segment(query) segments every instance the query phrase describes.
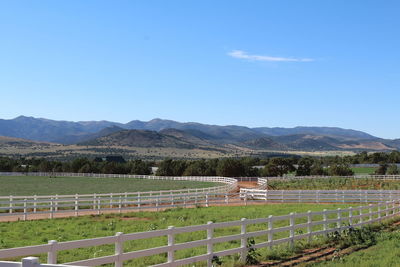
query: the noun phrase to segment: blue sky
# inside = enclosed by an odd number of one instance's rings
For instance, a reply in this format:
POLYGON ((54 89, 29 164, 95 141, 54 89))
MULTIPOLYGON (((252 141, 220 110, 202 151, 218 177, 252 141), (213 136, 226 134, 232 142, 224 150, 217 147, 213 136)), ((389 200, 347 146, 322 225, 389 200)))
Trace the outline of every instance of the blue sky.
POLYGON ((157 118, 225 125, 232 124, 251 126, 288 127, 299 126, 334 126, 362 130, 381 137, 400 138, 400 124, 396 123, 399 112, 400 26, 400 1, 315 1, 233 1, 151 1, 0 1, 0 85, 1 99, 0 118, 8 119, 21 115, 63 120, 107 120, 126 122, 136 119, 145 120, 157 118))

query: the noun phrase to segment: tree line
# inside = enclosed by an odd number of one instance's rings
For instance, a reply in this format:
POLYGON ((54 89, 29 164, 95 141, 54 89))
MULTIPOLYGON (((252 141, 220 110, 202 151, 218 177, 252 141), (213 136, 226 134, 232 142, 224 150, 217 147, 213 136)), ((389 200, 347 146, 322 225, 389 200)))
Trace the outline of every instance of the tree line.
POLYGON ((320 175, 343 176, 349 176, 354 174, 349 164, 370 163, 381 164, 374 174, 398 174, 399 170, 394 163, 400 163, 400 152, 395 151, 387 153, 380 152, 374 153, 362 152, 352 156, 311 157, 307 156, 303 157, 297 156, 262 158, 264 159, 250 157, 240 158, 205 159, 195 160, 180 160, 166 159, 158 162, 141 160, 139 159, 127 161, 104 161, 98 158, 93 159, 83 158, 78 158, 68 161, 54 161, 41 158, 18 158, 0 157, 0 171, 7 172, 15 171, 20 172, 64 172, 87 173, 106 173, 147 175, 152 174, 152 167, 159 167, 155 175, 166 176, 216 176, 239 177, 280 176, 288 174, 293 174, 299 176, 320 175))

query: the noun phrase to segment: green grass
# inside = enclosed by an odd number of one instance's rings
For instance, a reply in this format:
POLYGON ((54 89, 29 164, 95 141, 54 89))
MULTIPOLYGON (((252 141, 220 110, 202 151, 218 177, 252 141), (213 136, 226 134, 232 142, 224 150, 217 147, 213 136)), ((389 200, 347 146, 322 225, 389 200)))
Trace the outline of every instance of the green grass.
POLYGON ((21 196, 24 195, 44 195, 67 194, 82 194, 105 193, 114 193, 146 191, 169 190, 177 189, 196 188, 217 186, 222 184, 209 182, 187 181, 152 180, 144 179, 122 178, 99 178, 77 177, 58 177, 54 178, 34 176, 22 176, 18 177, 0 176, 0 195, 4 196, 9 195, 21 196))
POLYGON ((328 261, 315 264, 311 264, 306 266, 325 267, 351 267, 355 266, 372 267, 394 267, 400 265, 400 232, 396 232, 388 233, 381 233, 378 238, 378 242, 377 244, 366 249, 355 252, 347 256, 341 257, 343 258, 338 258, 333 261, 328 261))
POLYGON ((275 180, 268 181, 268 186, 273 189, 278 190, 290 190, 288 189, 297 190, 328 190, 332 189, 345 190, 371 189, 396 190, 400 189, 400 181, 394 180, 380 180, 374 179, 344 178, 337 177, 333 178, 328 178, 306 179, 275 180))
MULTIPOLYGON (((144 212, 108 215, 75 217, 62 219, 27 221, 0 223, 0 249, 32 245, 45 244, 50 240, 56 240, 60 242, 74 240, 114 235, 117 232, 129 233, 165 229, 171 225, 177 227, 183 226, 204 224, 209 221, 218 222, 238 220, 244 217, 249 218, 262 218, 271 215, 286 215, 293 212, 319 211, 323 209, 335 209, 341 207, 348 207, 348 205, 334 204, 325 205, 305 204, 276 204, 272 205, 263 205, 228 207, 220 207, 177 209, 173 209, 161 212, 144 212)), ((60 263, 113 254, 114 245, 104 245, 97 247, 92 247, 59 252, 59 259, 60 263)), ((166 245, 167 241, 165 237, 124 242, 124 248, 126 252, 136 250, 166 245)), ((127 262, 127 266, 146 266, 166 261, 166 254, 161 254, 127 262)), ((188 233, 176 235, 176 244, 206 238, 205 230, 192 233, 188 233)), ((176 252, 176 258, 183 258, 206 253, 206 246, 197 248, 180 250, 176 252)), ((240 233, 240 227, 230 227, 216 230, 214 236, 220 236, 236 234, 240 233)), ((215 244, 215 250, 218 251, 239 246, 241 240, 215 244)), ((233 266, 234 262, 238 260, 237 256, 222 257, 225 266, 233 266)), ((248 225, 248 231, 266 230, 267 226, 264 222, 263 224, 248 225)), ((265 249, 258 250, 264 258, 276 255, 278 251, 265 249)), ((289 232, 274 234, 274 239, 287 237, 289 232)), ((289 221, 279 221, 274 223, 274 227, 287 225, 289 221)), ((256 237, 256 242, 263 242, 267 241, 267 236, 256 237)), ((305 218, 298 218, 295 223, 305 222, 305 218)), ((321 220, 322 216, 314 216, 314 220, 321 220)), ((40 255, 42 263, 45 259, 45 255, 40 255)), ((297 234, 306 229, 297 229, 297 234)), ((204 263, 199 263, 194 266, 204 266, 204 263)), ((321 226, 315 227, 322 230, 321 226)), ((286 244, 282 246, 286 248, 286 244)))
POLYGON ((377 168, 373 167, 355 167, 351 168, 354 173, 357 174, 374 174, 374 173, 377 168))

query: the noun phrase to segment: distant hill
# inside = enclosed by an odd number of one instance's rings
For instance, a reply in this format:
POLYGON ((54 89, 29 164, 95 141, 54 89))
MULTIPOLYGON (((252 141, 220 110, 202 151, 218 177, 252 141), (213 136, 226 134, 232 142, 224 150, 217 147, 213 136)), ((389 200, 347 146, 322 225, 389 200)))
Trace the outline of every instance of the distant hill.
POLYGON ((260 127, 254 128, 232 125, 224 126, 203 124, 193 122, 183 123, 170 120, 154 119, 149 122, 134 120, 125 124, 107 121, 83 121, 79 122, 59 121, 21 116, 10 120, 0 120, 0 135, 44 142, 51 142, 65 144, 106 145, 149 147, 184 147, 188 148, 203 147, 217 147, 232 146, 260 150, 272 150, 276 151, 295 150, 313 151, 334 150, 388 150, 400 148, 400 139, 391 140, 378 138, 367 133, 350 129, 345 129, 334 127, 310 127, 276 128, 260 127))
POLYGON ((122 130, 105 136, 96 138, 79 144, 83 145, 104 146, 120 146, 143 147, 160 147, 183 148, 192 148, 196 147, 196 144, 178 138, 174 136, 170 135, 163 134, 155 131, 143 130, 122 130))
POLYGON ((18 138, 2 136, 0 136, 0 146, 5 147, 5 146, 22 147, 41 146, 49 146, 54 145, 54 144, 46 142, 35 141, 18 138))
POLYGON ((349 139, 366 139, 377 138, 373 136, 364 132, 348 129, 344 129, 336 127, 308 127, 298 126, 300 127, 289 128, 273 127, 275 128, 262 127, 252 128, 255 130, 262 133, 272 136, 294 135, 299 134, 315 135, 332 136, 344 138, 349 139))

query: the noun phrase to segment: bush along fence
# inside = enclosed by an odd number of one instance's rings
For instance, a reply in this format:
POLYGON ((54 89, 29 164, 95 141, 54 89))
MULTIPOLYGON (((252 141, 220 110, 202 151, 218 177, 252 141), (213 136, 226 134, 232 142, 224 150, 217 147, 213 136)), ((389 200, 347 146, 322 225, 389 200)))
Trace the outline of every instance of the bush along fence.
MULTIPOLYGON (((269 216, 265 218, 253 219, 242 218, 242 220, 217 223, 211 222, 201 225, 182 227, 168 227, 168 229, 126 234, 120 232, 113 236, 65 242, 49 241, 49 244, 0 250, 0 258, 8 258, 47 253, 48 264, 57 264, 57 255, 60 251, 104 245, 115 245, 115 254, 70 262, 63 264, 78 266, 94 266, 113 263, 117 267, 121 267, 124 261, 162 254, 166 254, 165 261, 156 263, 151 266, 179 266, 204 261, 210 266, 215 258, 239 253, 241 259, 245 259, 249 249, 256 249, 276 246, 287 242, 292 248, 296 240, 311 240, 313 236, 324 235, 335 231, 339 232, 352 227, 357 227, 391 218, 400 214, 400 200, 395 200, 374 204, 370 204, 358 207, 333 210, 325 210, 317 212, 293 213, 282 216, 269 216), (156 247, 133 251, 124 251, 124 243, 134 240, 140 240, 144 243, 148 239, 159 237, 166 241, 163 246, 156 247), (181 243, 174 242, 177 234, 200 232, 204 232, 205 238, 181 243), (183 258, 176 257, 177 251, 187 249, 202 247, 206 247, 206 253, 199 252, 194 256, 183 258), (223 235, 215 235, 216 230, 235 226, 238 230, 235 234, 223 235), (217 250, 216 245, 223 243, 228 244, 228 248, 217 250), (253 225, 262 225, 264 230, 251 231, 253 225), (257 242, 248 247, 248 240, 258 238, 257 242)), ((0 262, 0 266, 7 266, 0 262)))

